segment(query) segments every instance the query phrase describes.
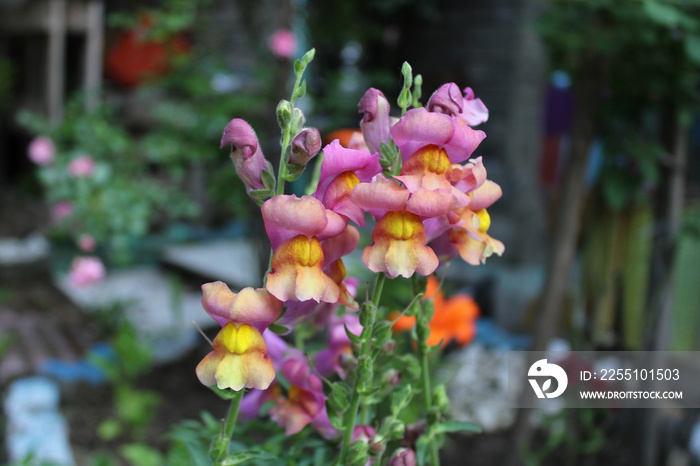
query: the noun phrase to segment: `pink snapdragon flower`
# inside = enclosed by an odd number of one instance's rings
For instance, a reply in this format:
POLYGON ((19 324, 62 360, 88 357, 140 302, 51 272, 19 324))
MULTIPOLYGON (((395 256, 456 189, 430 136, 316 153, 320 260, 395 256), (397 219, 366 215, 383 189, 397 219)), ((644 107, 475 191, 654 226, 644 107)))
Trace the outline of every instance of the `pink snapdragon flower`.
POLYGON ((100 281, 105 277, 106 273, 105 267, 99 258, 92 256, 87 256, 85 257, 78 257, 73 260, 68 278, 71 284, 78 287, 86 286, 100 281))
POLYGON ((323 148, 324 157, 321 167, 319 183, 313 196, 322 201, 325 207, 351 220, 361 226, 365 226, 364 211, 352 201, 351 194, 355 187, 362 182, 367 182, 382 171, 377 154, 372 154, 365 150, 348 149, 341 146, 339 140, 335 140, 323 148))
POLYGON ((269 37, 268 44, 269 48, 275 56, 286 59, 291 58, 296 53, 298 46, 298 42, 295 34, 291 30, 285 29, 278 29, 269 37))
POLYGON ((236 118, 230 121, 225 128, 220 143, 220 149, 230 144, 232 146, 231 157, 236 171, 238 175, 245 184, 248 195, 251 196, 251 191, 269 188, 265 186, 262 176, 263 171, 273 172, 271 164, 266 160, 260 147, 258 139, 253 129, 248 123, 241 119, 236 118))
POLYGON ((74 177, 90 177, 94 173, 95 163, 94 159, 89 155, 82 155, 84 156, 75 157, 69 162, 68 169, 69 174, 74 177))
POLYGON ((452 163, 460 163, 465 161, 469 158, 480 143, 486 136, 483 131, 471 129, 462 119, 442 113, 430 112, 424 107, 410 109, 390 130, 390 134, 400 150, 404 161, 426 145, 434 145, 440 148, 444 148, 449 158, 452 163))
POLYGON ((315 361, 316 367, 320 374, 327 377, 334 373, 338 374, 341 378, 345 378, 345 369, 342 363, 342 358, 346 355, 352 355, 351 342, 346 332, 346 330, 358 336, 361 334, 362 330, 358 315, 353 313, 347 313, 342 317, 332 317, 328 327, 328 347, 317 354, 315 361))
POLYGON ((55 147, 53 142, 48 136, 38 136, 31 141, 28 147, 28 156, 31 161, 38 165, 43 166, 49 165, 55 160, 55 147))
POLYGON ((262 207, 262 214, 265 226, 273 251, 271 270, 267 277, 267 289, 276 297, 282 301, 305 301, 310 300, 333 303, 339 301, 340 287, 322 270, 327 264, 321 242, 339 235, 346 230, 348 219, 325 208, 320 201, 310 196, 278 195, 265 202, 262 207))
POLYGON ((331 426, 325 406, 326 397, 323 393, 323 384, 320 378, 312 373, 305 358, 296 358, 292 357, 283 362, 281 372, 291 386, 287 394, 287 398, 279 403, 270 410, 270 417, 284 429, 286 435, 292 435, 302 430, 305 426, 310 424, 325 438, 333 438, 339 433, 331 426))
POLYGON ((289 163, 294 166, 303 168, 321 149, 321 135, 317 128, 306 128, 294 137, 291 143, 291 153, 289 163))
POLYGON ((392 455, 389 461, 388 466, 416 466, 417 462, 416 456, 414 450, 410 449, 402 448, 398 448, 392 455))

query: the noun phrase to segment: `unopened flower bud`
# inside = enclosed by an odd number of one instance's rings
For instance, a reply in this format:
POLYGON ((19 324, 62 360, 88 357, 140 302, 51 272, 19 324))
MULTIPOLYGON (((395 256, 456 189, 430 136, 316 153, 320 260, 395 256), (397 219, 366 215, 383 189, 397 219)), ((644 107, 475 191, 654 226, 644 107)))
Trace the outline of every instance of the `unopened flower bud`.
POLYGON ((293 105, 289 101, 285 100, 281 100, 278 105, 276 111, 277 118, 279 126, 283 129, 288 127, 291 122, 294 109, 293 105))
POLYGON ((291 125, 293 133, 297 132, 302 128, 306 121, 306 119, 301 109, 297 108, 294 108, 292 118, 291 125))
POLYGON ((354 427, 353 433, 351 439, 351 443, 358 441, 366 443, 374 436, 377 434, 374 428, 368 425, 358 425, 354 427))
POLYGON ((222 434, 217 434, 212 440, 210 444, 209 450, 209 454, 211 458, 216 458, 216 459, 224 457, 228 452, 230 441, 227 437, 222 434))
POLYGON ((368 444, 368 450, 371 455, 377 455, 381 453, 386 449, 386 445, 383 442, 383 437, 379 435, 374 435, 369 439, 368 444))
POLYGON ((358 442, 351 443, 350 451, 350 455, 349 466, 365 466, 367 461, 368 453, 368 446, 366 442, 358 442))
POLYGON ((224 148, 228 144, 232 145, 231 157, 238 175, 245 184, 248 195, 254 198, 251 194, 251 191, 271 188, 265 184, 263 171, 267 171, 270 177, 272 175, 272 166, 265 158, 259 145, 258 139, 253 129, 248 123, 241 119, 236 118, 230 121, 223 131, 220 148, 224 148))
POLYGON ((434 404, 439 410, 439 411, 444 413, 449 411, 450 407, 450 402, 449 398, 447 394, 445 385, 441 384, 434 387, 434 404))
POLYGON ((373 374, 372 362, 366 357, 361 357, 359 361, 357 376, 361 386, 369 384, 372 380, 373 374))
POLYGON ((416 456, 414 451, 410 449, 399 448, 393 454, 389 461, 389 466, 416 466, 416 456))
POLYGON ((388 101, 382 92, 374 88, 370 88, 365 92, 358 105, 359 112, 364 114, 360 124, 365 142, 370 152, 374 153, 378 153, 380 143, 388 141, 391 122, 389 114, 390 107, 388 101))
POLYGON ((319 131, 315 128, 305 128, 293 138, 291 145, 291 154, 289 162, 292 165, 299 167, 304 167, 308 162, 312 158, 321 150, 321 137, 319 131))
POLYGON ((404 423, 398 420, 395 420, 392 424, 389 431, 389 436, 392 438, 401 438, 403 437, 405 433, 406 427, 404 423))

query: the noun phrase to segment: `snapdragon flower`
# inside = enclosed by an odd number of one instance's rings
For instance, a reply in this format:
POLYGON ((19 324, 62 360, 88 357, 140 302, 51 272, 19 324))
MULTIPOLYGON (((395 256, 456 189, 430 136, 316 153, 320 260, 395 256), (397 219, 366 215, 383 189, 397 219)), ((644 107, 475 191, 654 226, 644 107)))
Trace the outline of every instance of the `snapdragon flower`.
POLYGON ((197 366, 196 373, 200 381, 207 386, 215 385, 221 389, 229 388, 236 391, 246 388, 267 389, 275 378, 275 371, 262 334, 268 326, 278 318, 282 310, 282 304, 264 289, 246 288, 235 294, 222 281, 202 285, 203 294, 202 303, 205 310, 222 328, 215 338, 213 344, 213 350, 197 366))
POLYGON ((331 426, 325 407, 326 398, 323 392, 323 384, 320 378, 311 371, 305 358, 299 358, 291 357, 282 364, 281 373, 290 384, 286 399, 282 399, 278 404, 270 409, 270 417, 284 429, 286 435, 292 435, 302 430, 305 426, 310 424, 325 438, 334 438, 339 433, 331 426))

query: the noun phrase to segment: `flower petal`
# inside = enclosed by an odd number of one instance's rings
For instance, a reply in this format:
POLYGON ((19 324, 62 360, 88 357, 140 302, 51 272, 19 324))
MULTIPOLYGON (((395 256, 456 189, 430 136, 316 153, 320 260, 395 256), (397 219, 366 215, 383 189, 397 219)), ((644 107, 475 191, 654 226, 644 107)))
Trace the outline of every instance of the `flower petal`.
POLYGON ((326 228, 328 221, 325 208, 319 200, 313 197, 306 195, 299 198, 294 195, 278 195, 265 202, 261 209, 266 231, 274 251, 281 243, 299 234, 314 236, 320 233, 326 228))
POLYGON ((264 289, 245 288, 237 294, 232 292, 225 283, 219 281, 202 285, 203 296, 201 301, 204 309, 219 325, 223 326, 230 322, 253 324, 261 333, 271 323, 277 319, 282 311, 282 303, 264 289))
POLYGON ((424 276, 433 272, 439 264, 437 257, 430 247, 425 246, 425 231, 419 217, 409 212, 403 212, 390 212, 380 219, 375 228, 372 235, 373 244, 366 247, 363 253, 363 263, 371 270, 375 272, 385 272, 389 278, 394 278, 399 275, 409 278, 416 271, 424 276))
POLYGON ((337 284, 323 272, 322 267, 324 263, 323 251, 317 237, 310 238, 300 235, 282 243, 274 253, 271 270, 268 274, 266 286, 270 293, 282 301, 306 301, 312 299, 317 302, 337 302, 339 294, 339 289, 337 284))
POLYGON ((351 198, 353 202, 369 212, 376 217, 380 217, 389 211, 400 211, 405 209, 410 193, 409 191, 401 187, 395 182, 388 179, 380 175, 376 177, 374 181, 370 183, 361 183, 352 191, 351 198))
POLYGON ((322 199, 328 186, 336 176, 344 172, 352 172, 358 177, 360 181, 368 181, 383 170, 378 160, 378 155, 374 155, 367 151, 363 150, 348 149, 341 146, 338 140, 335 140, 323 148, 324 157, 322 162, 319 183, 316 191, 314 197, 322 199))

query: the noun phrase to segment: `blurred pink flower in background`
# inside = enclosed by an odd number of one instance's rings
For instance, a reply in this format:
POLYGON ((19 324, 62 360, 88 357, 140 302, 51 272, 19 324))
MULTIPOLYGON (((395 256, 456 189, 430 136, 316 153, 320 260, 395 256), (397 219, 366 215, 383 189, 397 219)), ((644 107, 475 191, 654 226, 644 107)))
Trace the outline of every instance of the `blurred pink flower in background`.
POLYGON ((83 155, 72 159, 68 166, 68 170, 71 175, 75 177, 88 177, 92 175, 94 171, 95 164, 94 160, 91 156, 87 155, 83 155))
POLYGON ((73 205, 71 201, 60 201, 53 205, 51 209, 51 218, 56 222, 58 222, 69 216, 73 213, 73 205))
POLYGON ((96 242, 94 238, 90 235, 86 234, 81 234, 78 240, 78 245, 82 251, 89 252, 93 252, 96 246, 96 242))
POLYGON ((296 36, 291 30, 285 29, 279 29, 270 36, 268 43, 269 47, 273 54, 281 58, 290 58, 295 54, 298 45, 296 36))
POLYGON ((49 137, 43 136, 38 136, 31 141, 28 147, 28 156, 31 161, 38 165, 42 165, 42 166, 51 164, 55 158, 55 148, 53 142, 49 137))
POLYGON ((80 287, 88 285, 99 281, 103 279, 106 273, 104 265, 99 258, 92 256, 87 256, 85 257, 78 257, 73 260, 68 278, 72 285, 80 287))

